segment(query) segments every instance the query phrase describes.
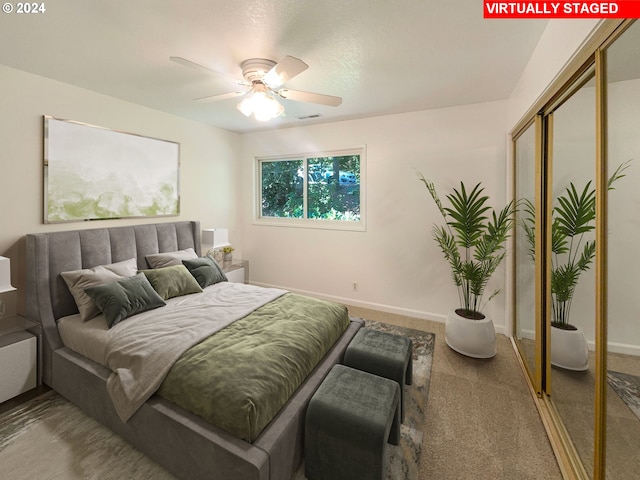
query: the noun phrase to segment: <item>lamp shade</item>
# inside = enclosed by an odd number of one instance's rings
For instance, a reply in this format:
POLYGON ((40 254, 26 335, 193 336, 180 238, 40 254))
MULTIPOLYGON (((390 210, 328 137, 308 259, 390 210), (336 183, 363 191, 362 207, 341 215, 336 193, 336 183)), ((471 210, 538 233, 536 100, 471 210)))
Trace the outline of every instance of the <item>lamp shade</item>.
POLYGON ((6 257, 0 256, 0 293, 3 293, 16 290, 11 284, 10 263, 10 259, 6 257))
POLYGON ((202 244, 203 248, 219 248, 224 246, 229 245, 228 236, 228 230, 221 228, 216 228, 214 229, 203 229, 202 234, 202 244))

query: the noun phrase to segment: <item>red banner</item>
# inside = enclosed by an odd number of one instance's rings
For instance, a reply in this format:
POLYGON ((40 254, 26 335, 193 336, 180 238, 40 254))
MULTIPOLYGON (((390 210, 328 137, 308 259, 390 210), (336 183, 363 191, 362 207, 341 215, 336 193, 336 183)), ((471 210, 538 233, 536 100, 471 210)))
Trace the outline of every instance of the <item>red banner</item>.
POLYGON ((521 18, 525 19, 578 18, 586 19, 603 18, 640 18, 640 1, 584 1, 580 2, 572 1, 533 1, 529 2, 521 1, 498 1, 484 0, 484 18, 505 19, 521 18))

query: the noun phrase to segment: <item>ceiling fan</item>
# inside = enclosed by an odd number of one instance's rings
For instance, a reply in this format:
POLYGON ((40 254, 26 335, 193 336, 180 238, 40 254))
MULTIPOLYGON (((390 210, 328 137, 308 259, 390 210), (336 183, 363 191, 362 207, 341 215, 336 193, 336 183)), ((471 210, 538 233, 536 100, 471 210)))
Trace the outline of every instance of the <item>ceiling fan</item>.
MULTIPOLYGON (((244 115, 249 116, 253 115, 258 120, 265 121, 281 115, 284 111, 284 107, 276 100, 276 96, 291 100, 330 106, 338 106, 343 102, 341 97, 289 89, 280 87, 293 78, 307 69, 308 65, 301 60, 291 56, 286 56, 277 63, 270 59, 254 58, 248 59, 240 64, 244 80, 236 81, 237 85, 245 87, 241 90, 198 98, 194 100, 208 102, 249 95, 236 106, 244 115)), ((173 57, 169 60, 179 64, 206 70, 210 73, 219 74, 221 73, 181 57, 173 57)))

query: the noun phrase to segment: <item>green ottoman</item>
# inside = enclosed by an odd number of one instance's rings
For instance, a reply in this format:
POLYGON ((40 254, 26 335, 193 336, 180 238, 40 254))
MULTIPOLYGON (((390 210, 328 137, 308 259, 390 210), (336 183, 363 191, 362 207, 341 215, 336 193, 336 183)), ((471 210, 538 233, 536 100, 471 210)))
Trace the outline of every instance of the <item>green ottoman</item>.
POLYGON ((350 343, 345 352, 343 364, 347 366, 396 381, 400 385, 401 399, 401 420, 404 421, 404 386, 412 384, 412 342, 410 338, 368 328, 361 328, 350 343))
POLYGON ((311 399, 306 413, 305 424, 305 445, 304 449, 305 473, 308 480, 381 480, 384 472, 384 449, 387 442, 398 445, 400 437, 400 398, 399 385, 393 381, 341 365, 335 365, 329 373, 311 399))

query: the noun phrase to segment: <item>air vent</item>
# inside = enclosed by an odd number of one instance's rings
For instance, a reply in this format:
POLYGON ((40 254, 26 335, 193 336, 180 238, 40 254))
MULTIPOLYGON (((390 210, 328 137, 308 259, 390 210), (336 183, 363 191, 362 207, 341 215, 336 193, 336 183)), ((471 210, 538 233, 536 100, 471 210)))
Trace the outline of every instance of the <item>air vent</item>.
POLYGON ((301 120, 312 119, 321 117, 321 114, 312 114, 312 115, 296 117, 297 119, 301 120))

